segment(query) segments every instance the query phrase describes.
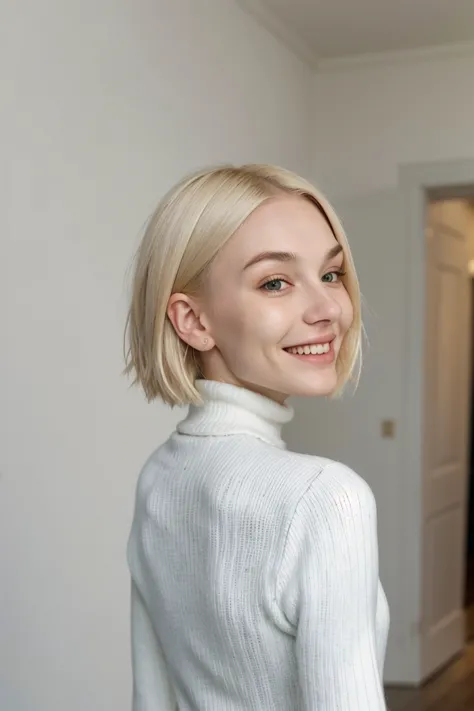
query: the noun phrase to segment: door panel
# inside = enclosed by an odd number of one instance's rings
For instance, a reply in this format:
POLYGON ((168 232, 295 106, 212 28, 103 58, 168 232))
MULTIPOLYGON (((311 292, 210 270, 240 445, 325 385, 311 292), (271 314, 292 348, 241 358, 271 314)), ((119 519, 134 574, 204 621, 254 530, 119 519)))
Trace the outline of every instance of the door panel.
POLYGON ((467 446, 470 312, 467 245, 469 220, 469 208, 462 200, 437 203, 427 211, 426 277, 425 378, 423 495, 423 568, 422 677, 426 678, 463 649, 465 641, 463 599, 464 575, 464 551, 466 520, 467 446))

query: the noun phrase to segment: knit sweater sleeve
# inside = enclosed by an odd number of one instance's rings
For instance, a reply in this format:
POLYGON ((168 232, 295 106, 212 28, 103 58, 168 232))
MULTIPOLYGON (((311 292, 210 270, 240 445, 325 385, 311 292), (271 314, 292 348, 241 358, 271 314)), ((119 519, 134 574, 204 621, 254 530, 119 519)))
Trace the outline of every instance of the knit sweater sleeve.
POLYGON ((169 679, 162 651, 151 621, 144 601, 136 585, 132 579, 131 594, 131 631, 132 653, 133 687, 133 698, 132 707, 133 711, 177 711, 176 699, 169 679))
POLYGON ((330 463, 318 475, 300 500, 289 529, 277 586, 277 596, 284 614, 295 631, 295 645, 300 691, 303 711, 386 711, 384 693, 377 662, 375 631, 378 582, 378 557, 376 507, 372 492, 363 480, 342 464, 330 463))

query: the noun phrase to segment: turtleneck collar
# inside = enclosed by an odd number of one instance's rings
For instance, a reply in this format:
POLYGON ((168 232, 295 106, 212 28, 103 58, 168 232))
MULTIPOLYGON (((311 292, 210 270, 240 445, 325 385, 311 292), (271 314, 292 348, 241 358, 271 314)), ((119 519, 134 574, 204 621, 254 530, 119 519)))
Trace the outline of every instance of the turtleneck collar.
POLYGON ((281 427, 292 419, 294 412, 292 408, 278 403, 262 395, 238 386, 209 380, 197 380, 195 384, 203 399, 203 405, 190 405, 187 417, 176 426, 179 433, 197 436, 220 436, 241 434, 252 435, 268 443, 281 448, 286 448, 285 444, 281 437, 281 427))

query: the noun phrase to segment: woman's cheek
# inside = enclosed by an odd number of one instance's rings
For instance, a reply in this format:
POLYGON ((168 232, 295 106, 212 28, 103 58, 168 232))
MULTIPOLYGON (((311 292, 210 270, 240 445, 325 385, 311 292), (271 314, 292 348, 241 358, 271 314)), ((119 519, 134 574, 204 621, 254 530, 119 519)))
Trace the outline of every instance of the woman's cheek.
POLYGON ((344 332, 348 330, 352 324, 354 316, 354 312, 352 303, 349 294, 344 289, 344 299, 342 305, 342 325, 344 332))
POLYGON ((296 320, 296 314, 289 314, 282 303, 275 303, 280 299, 274 298, 275 304, 268 303, 265 308, 254 311, 251 320, 254 325, 256 331, 256 335, 263 341, 271 341, 273 344, 283 338, 296 320))

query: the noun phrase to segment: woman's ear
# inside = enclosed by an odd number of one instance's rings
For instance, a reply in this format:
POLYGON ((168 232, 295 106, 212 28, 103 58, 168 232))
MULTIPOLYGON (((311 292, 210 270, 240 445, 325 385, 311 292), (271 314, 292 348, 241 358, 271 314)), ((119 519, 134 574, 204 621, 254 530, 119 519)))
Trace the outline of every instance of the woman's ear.
POLYGON ((177 334, 181 340, 196 350, 201 351, 207 351, 212 349, 215 344, 207 328, 203 323, 202 314, 197 300, 185 294, 180 293, 176 293, 171 295, 168 303, 167 314, 177 334))

